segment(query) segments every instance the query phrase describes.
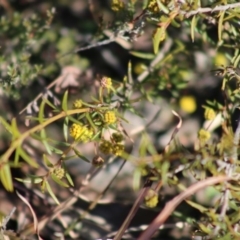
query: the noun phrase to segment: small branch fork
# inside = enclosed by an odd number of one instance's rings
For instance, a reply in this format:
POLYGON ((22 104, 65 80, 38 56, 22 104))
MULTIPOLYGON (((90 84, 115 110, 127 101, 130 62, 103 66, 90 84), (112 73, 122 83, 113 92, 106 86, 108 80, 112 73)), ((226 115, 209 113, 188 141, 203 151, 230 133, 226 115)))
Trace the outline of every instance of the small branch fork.
POLYGON ((209 12, 211 13, 213 12, 224 11, 235 8, 240 7, 240 2, 238 3, 237 3, 222 5, 217 6, 214 8, 208 8, 210 7, 204 8, 199 8, 195 10, 191 11, 187 12, 189 11, 180 11, 180 14, 182 14, 186 16, 188 18, 194 15, 196 15, 200 13, 205 13, 209 12))

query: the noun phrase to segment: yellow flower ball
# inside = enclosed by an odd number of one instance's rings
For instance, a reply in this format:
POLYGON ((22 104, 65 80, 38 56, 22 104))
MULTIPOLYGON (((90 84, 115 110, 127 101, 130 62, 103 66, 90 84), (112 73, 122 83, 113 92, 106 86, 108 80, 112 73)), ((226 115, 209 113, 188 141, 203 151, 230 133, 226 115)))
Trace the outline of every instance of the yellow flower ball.
POLYGON ((120 0, 112 0, 111 9, 116 12, 117 12, 123 9, 124 7, 124 3, 120 0))
POLYGON ((154 190, 150 189, 149 190, 146 196, 145 197, 144 201, 146 206, 152 208, 156 207, 158 203, 158 195, 154 190))
POLYGON ((55 168, 54 167, 53 173, 58 179, 62 179, 63 178, 65 174, 65 170, 63 168, 59 167, 55 168))
POLYGON ((180 99, 179 104, 181 109, 187 113, 190 113, 188 114, 195 112, 195 111, 197 107, 196 101, 195 97, 188 95, 190 96, 184 96, 180 99))
POLYGON ((216 115, 215 111, 211 108, 206 108, 204 114, 205 119, 208 120, 213 120, 216 116, 216 115))
POLYGON ((100 143, 99 148, 99 149, 102 153, 107 154, 113 153, 112 152, 112 145, 113 145, 110 141, 104 140, 100 143))
POLYGON ((92 137, 94 132, 93 131, 92 129, 87 128, 87 127, 80 124, 73 123, 71 127, 69 133, 70 131, 70 135, 77 141, 87 142, 91 140, 92 137))
POLYGON ((82 100, 80 99, 78 99, 73 102, 73 107, 76 109, 78 109, 82 107, 82 100))
POLYGON ((114 111, 107 111, 104 115, 104 122, 109 125, 110 124, 111 124, 115 123, 117 119, 114 111))
POLYGON ((118 144, 114 144, 112 148, 112 153, 117 156, 121 156, 124 150, 124 145, 122 144, 116 143, 118 144))
POLYGON ((227 59, 226 55, 225 55, 222 53, 220 53, 218 52, 213 60, 214 60, 214 65, 217 66, 227 66, 229 64, 229 60, 227 59))
POLYGON ((200 129, 198 135, 199 135, 199 139, 200 141, 204 141, 204 142, 209 140, 211 136, 211 133, 208 131, 204 129, 200 129))

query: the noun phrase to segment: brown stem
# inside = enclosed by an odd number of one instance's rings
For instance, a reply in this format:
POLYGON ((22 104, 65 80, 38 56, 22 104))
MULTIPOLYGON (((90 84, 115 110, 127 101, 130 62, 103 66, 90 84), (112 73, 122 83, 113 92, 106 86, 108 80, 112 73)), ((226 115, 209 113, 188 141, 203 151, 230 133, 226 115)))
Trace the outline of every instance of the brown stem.
POLYGON ((219 175, 221 176, 216 176, 208 178, 199 182, 197 182, 192 185, 184 191, 178 195, 166 204, 164 208, 148 227, 140 236, 137 240, 142 240, 151 239, 151 237, 159 228, 166 220, 180 203, 187 198, 193 194, 201 189, 221 182, 230 180, 231 178, 227 176, 223 175, 219 175))

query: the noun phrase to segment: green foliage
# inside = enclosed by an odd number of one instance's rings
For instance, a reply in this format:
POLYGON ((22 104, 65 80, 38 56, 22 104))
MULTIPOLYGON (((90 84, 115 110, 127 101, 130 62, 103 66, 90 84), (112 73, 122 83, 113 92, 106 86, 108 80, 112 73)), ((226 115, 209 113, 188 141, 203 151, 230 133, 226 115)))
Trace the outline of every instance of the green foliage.
MULTIPOLYGON (((74 190, 74 180, 68 168, 68 161, 83 161, 97 172, 114 159, 130 162, 135 168, 133 175, 133 187, 137 192, 142 187, 142 192, 133 207, 139 208, 142 201, 150 208, 158 208, 160 194, 169 186, 181 193, 165 206, 172 206, 170 213, 180 218, 191 226, 190 237, 201 236, 211 239, 239 239, 238 223, 240 217, 238 212, 239 190, 239 147, 240 129, 239 116, 233 120, 234 111, 239 108, 240 89, 239 54, 240 35, 239 30, 240 4, 236 1, 177 1, 171 0, 127 1, 113 0, 107 8, 114 12, 116 22, 110 25, 97 22, 102 37, 107 31, 111 31, 111 38, 83 48, 77 48, 78 30, 61 28, 53 22, 55 11, 53 7, 43 15, 15 12, 0 18, 0 48, 0 61, 1 96, 9 105, 13 100, 16 105, 17 112, 1 112, 1 138, 8 143, 0 158, 0 182, 7 191, 14 192, 14 180, 26 184, 31 184, 32 189, 40 189, 43 194, 48 194, 56 204, 61 205, 60 197, 54 186, 74 190), (132 59, 119 65, 128 66, 122 77, 117 74, 114 78, 105 76, 90 79, 95 83, 78 89, 79 83, 90 68, 90 58, 81 56, 81 52, 113 41, 133 44, 142 37, 147 37, 151 34, 151 49, 127 49, 132 59), (132 151, 134 143, 132 133, 124 128, 123 123, 136 124, 124 114, 130 112, 143 118, 148 118, 135 103, 159 103, 159 99, 167 104, 178 121, 173 129, 166 125, 164 131, 171 130, 169 142, 161 149, 151 136, 159 134, 157 128, 149 135, 151 123, 155 121, 155 117, 138 132, 139 144, 136 151, 132 151), (176 137, 185 120, 195 114, 205 123, 199 121, 199 129, 192 129, 196 137, 189 148, 176 137), (196 191, 212 185, 212 191, 209 198, 216 198, 214 207, 201 203, 195 197, 196 191), (178 214, 173 210, 184 200, 190 209, 195 209, 201 214, 201 218, 182 213, 178 214), (15 177, 11 170, 15 168, 21 169, 26 165, 31 172, 25 178, 15 177), (221 88, 214 87, 221 97, 212 96, 208 100, 201 92, 210 90, 210 84, 221 88), (94 155, 92 161, 80 150, 79 146, 87 146, 94 155), (33 88, 42 78, 51 80, 45 82, 44 90, 33 88), (213 63, 220 55, 225 65, 214 66, 213 63), (149 189, 141 186, 143 177, 152 185, 149 189), (43 57, 49 49, 54 49, 54 57, 43 57), (211 178, 220 178, 213 183, 203 182, 211 178), (201 83, 204 79, 210 79, 211 84, 201 83), (23 104, 27 107, 17 117, 23 104), (29 93, 28 100, 22 93, 29 93), (200 98, 187 97, 196 94, 200 98), (27 126, 23 124, 23 119, 28 122, 27 126), (16 99, 22 102, 19 106, 16 99), (195 188, 192 179, 197 183, 195 188), (203 86, 201 91, 197 86, 203 86), (227 176, 222 181, 221 176, 227 176), (92 91, 93 84, 96 91, 92 91), (188 197, 194 194, 193 199, 188 197), (212 127, 216 121, 216 127, 212 127)), ((166 219, 148 228, 139 239, 150 239, 152 229, 157 230, 166 219)), ((128 221, 136 211, 132 211, 118 232, 116 239, 121 239, 128 221)), ((94 174, 90 171, 82 185, 94 178, 94 174)), ((76 222, 81 222, 87 213, 84 213, 76 222)), ((90 211, 97 202, 97 201, 85 211, 90 211)), ((105 195, 106 188, 99 196, 105 195)), ((159 215, 166 213, 162 210, 159 215)))

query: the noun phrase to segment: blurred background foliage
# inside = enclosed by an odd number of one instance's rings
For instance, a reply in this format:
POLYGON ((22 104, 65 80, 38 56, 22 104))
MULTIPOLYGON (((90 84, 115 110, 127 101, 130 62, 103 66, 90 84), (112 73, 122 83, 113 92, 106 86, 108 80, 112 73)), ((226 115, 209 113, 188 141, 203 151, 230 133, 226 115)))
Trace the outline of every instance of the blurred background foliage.
MULTIPOLYGON (((106 236, 112 237, 122 224, 136 198, 144 179, 156 171, 153 177, 157 194, 153 194, 155 208, 150 208, 152 201, 139 209, 130 226, 129 233, 121 239, 133 239, 138 237, 144 225, 148 225, 161 210, 166 202, 193 183, 220 173, 230 176, 238 176, 239 125, 239 85, 240 5, 238 1, 162 0, 141 1, 61 0, 57 1, 45 0, 40 1, 32 0, 1 0, 0 5, 0 111, 1 115, 0 136, 0 150, 3 160, 10 146, 18 137, 36 124, 28 118, 44 121, 42 115, 50 118, 55 115, 53 104, 58 109, 70 107, 78 97, 92 103, 98 91, 101 75, 112 78, 115 91, 108 95, 105 100, 108 104, 118 101, 120 115, 129 122, 122 121, 122 132, 126 135, 125 148, 130 157, 107 192, 104 191, 122 165, 121 156, 111 163, 111 156, 104 156, 106 164, 94 175, 90 161, 95 155, 93 144, 80 144, 74 151, 73 157, 67 161, 63 172, 54 165, 65 150, 70 144, 67 139, 68 119, 54 122, 41 133, 45 140, 42 145, 35 138, 26 138, 19 149, 25 150, 20 155, 20 162, 17 166, 13 164, 16 154, 15 150, 6 161, 0 161, 1 195, 0 211, 4 220, 14 206, 18 208, 5 228, 19 233, 19 239, 34 239, 34 230, 30 231, 31 216, 23 203, 16 195, 5 190, 11 173, 14 189, 24 194, 43 223, 40 234, 45 239, 94 239, 106 236), (55 204, 70 198, 75 190, 85 185, 80 195, 55 220, 50 220, 57 208, 55 204), (41 182, 41 178, 50 168, 58 176, 50 186, 36 186, 41 182), (66 184, 60 181, 60 175, 66 177, 70 186, 73 180, 75 188, 64 188, 66 184), (103 200, 99 200, 93 210, 88 207, 103 191, 103 200), (179 120, 172 114, 172 110, 178 113, 182 121, 181 128, 175 128, 179 120), (27 174, 33 175, 31 184, 23 181, 27 174), (31 165, 33 159, 40 165, 34 170, 31 165), (51 103, 42 107, 42 102, 46 99, 51 103), (48 188, 47 193, 42 192, 43 188, 48 188), (8 133, 7 128, 16 130, 8 133), (178 135, 172 135, 176 129, 178 135), (42 219, 48 219, 48 224, 42 219), (16 117, 16 124, 12 119, 16 117)), ((239 239, 239 216, 238 212, 239 194, 239 184, 235 182, 228 185, 208 187, 181 204, 173 213, 163 229, 156 233, 155 239, 239 239), (184 224, 180 228, 178 222, 184 224)), ((4 231, 9 237, 13 232, 4 231)))

